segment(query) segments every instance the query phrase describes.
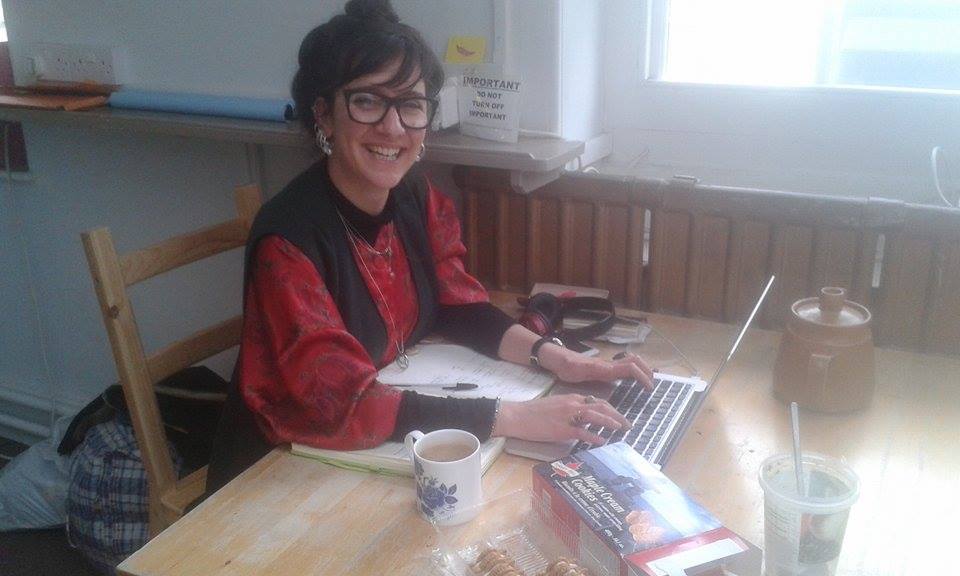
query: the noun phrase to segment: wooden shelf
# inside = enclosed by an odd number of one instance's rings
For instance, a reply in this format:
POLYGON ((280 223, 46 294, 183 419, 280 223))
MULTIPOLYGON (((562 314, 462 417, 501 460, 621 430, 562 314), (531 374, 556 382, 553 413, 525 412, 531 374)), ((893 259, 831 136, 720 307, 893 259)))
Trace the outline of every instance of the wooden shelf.
MULTIPOLYGON (((274 122, 161 112, 105 108, 74 112, 13 108, 0 108, 0 120, 16 121, 28 123, 54 123, 61 126, 170 135, 275 146, 304 147, 314 146, 312 141, 296 122, 274 122)), ((429 133, 426 143, 425 161, 510 170, 512 187, 519 192, 528 192, 557 178, 565 164, 584 152, 584 142, 545 138, 521 138, 518 143, 504 143, 484 140, 459 134, 456 130, 429 133)))

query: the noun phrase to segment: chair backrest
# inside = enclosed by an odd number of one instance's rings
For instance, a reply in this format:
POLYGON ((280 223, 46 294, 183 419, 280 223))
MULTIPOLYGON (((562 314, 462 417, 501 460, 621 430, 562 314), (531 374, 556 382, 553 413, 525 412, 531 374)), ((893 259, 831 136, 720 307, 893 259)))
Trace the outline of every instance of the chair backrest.
POLYGON ((101 228, 82 233, 82 239, 125 399, 149 481, 151 530, 154 534, 177 518, 186 505, 204 490, 205 471, 191 486, 179 486, 162 423, 154 385, 165 377, 238 344, 240 340, 242 315, 238 315, 172 343, 150 355, 146 355, 126 287, 185 265, 245 245, 253 219, 261 204, 260 188, 254 184, 236 188, 235 198, 239 217, 213 226, 174 237, 145 248, 121 255, 117 254, 109 229, 101 228), (178 488, 185 488, 188 494, 177 494, 178 488))

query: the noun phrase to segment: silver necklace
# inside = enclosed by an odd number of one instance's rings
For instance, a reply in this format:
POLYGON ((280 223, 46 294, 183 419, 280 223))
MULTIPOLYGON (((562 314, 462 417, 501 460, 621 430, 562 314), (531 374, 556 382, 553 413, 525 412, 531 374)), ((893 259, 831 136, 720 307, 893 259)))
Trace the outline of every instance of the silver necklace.
MULTIPOLYGON (((401 370, 405 370, 409 365, 409 359, 406 353, 402 335, 398 330, 392 312, 376 279, 371 273, 362 255, 355 237, 355 232, 343 216, 338 210, 338 214, 345 227, 347 236, 361 263, 368 277, 369 277, 382 301, 392 328, 398 339, 396 345, 398 354, 395 361, 401 370)), ((360 235, 360 240, 374 253, 380 255, 392 255, 392 245, 385 250, 380 252, 374 250, 360 235)))
POLYGON ((376 250, 373 245, 368 242, 359 232, 342 214, 337 208, 336 210, 338 215, 352 241, 356 244, 357 238, 367 250, 376 256, 385 257, 388 259, 392 257, 392 242, 388 244, 387 248, 383 250, 376 250))

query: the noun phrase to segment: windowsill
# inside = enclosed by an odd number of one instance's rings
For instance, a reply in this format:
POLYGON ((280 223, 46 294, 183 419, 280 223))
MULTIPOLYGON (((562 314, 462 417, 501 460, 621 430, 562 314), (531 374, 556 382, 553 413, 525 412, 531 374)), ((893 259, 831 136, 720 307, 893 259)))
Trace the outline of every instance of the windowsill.
MULTIPOLYGON (((75 112, 13 108, 0 108, 0 119, 24 122, 54 123, 60 126, 193 137, 253 144, 306 148, 314 145, 298 124, 159 112, 105 108, 75 112)), ((495 142, 462 135, 453 129, 428 134, 424 159, 431 162, 503 169, 511 172, 511 182, 517 191, 528 192, 556 178, 566 163, 584 152, 584 142, 549 138, 521 137, 518 143, 495 142)))

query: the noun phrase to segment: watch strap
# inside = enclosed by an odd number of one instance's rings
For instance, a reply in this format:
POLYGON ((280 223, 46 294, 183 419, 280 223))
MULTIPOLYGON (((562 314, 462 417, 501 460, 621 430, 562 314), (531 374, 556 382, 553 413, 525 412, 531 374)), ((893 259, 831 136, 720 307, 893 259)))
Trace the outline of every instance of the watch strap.
POLYGON ((561 347, 564 346, 562 341, 556 336, 544 336, 535 342, 531 348, 529 359, 531 365, 538 368, 542 366, 539 359, 539 352, 542 346, 548 343, 555 344, 561 347))

